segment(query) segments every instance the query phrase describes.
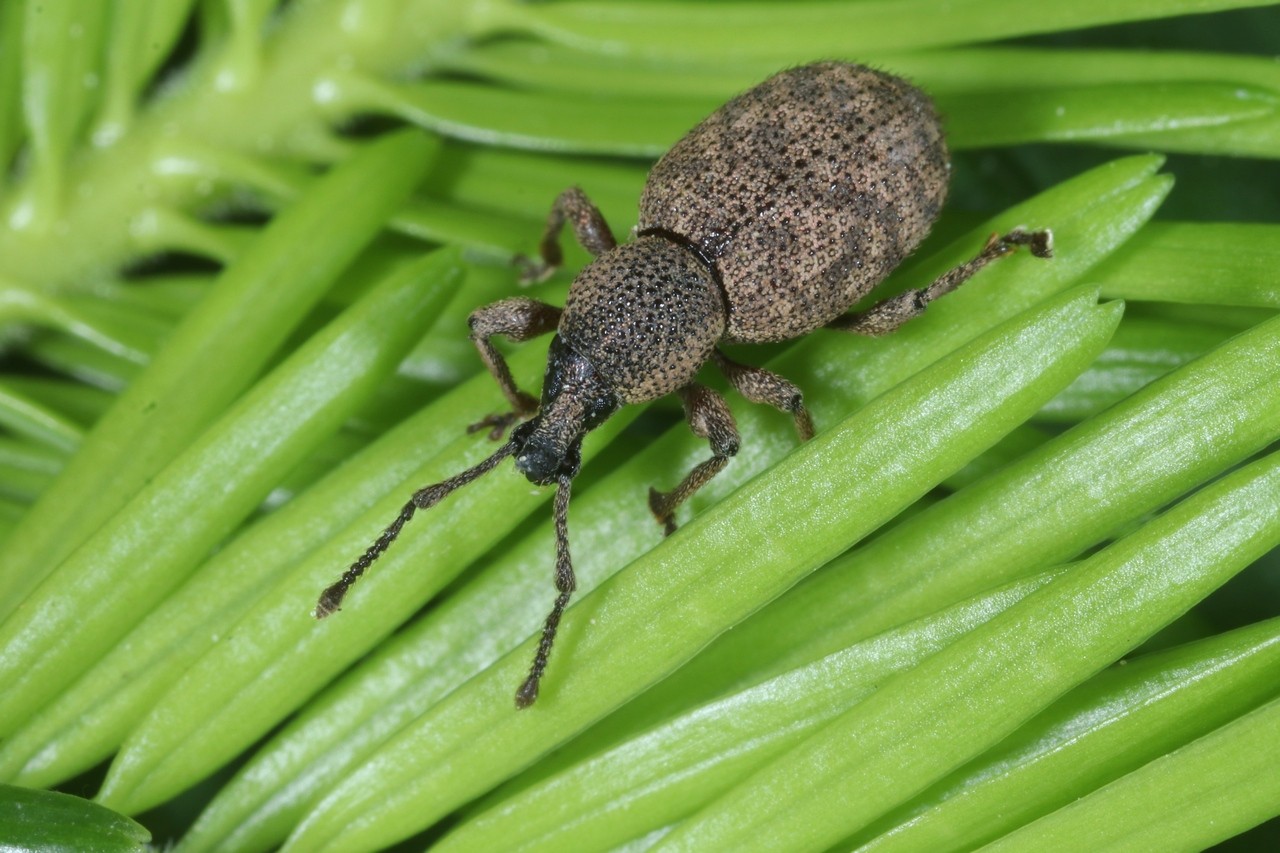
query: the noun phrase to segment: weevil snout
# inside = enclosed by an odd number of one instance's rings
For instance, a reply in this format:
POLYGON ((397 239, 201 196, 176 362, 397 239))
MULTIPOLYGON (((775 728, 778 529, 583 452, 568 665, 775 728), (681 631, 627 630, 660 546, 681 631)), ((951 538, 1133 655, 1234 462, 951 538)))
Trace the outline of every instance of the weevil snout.
POLYGON ((562 476, 575 477, 580 467, 581 436, 565 444, 561 436, 544 428, 543 418, 538 416, 516 428, 512 434, 512 441, 516 448, 514 455, 514 465, 530 482, 541 486, 550 485, 562 476))
POLYGON ((606 420, 621 404, 609 385, 586 359, 575 352, 558 335, 553 339, 549 352, 539 413, 512 431, 515 468, 536 485, 548 485, 565 476, 575 477, 581 465, 580 450, 583 436, 606 420))

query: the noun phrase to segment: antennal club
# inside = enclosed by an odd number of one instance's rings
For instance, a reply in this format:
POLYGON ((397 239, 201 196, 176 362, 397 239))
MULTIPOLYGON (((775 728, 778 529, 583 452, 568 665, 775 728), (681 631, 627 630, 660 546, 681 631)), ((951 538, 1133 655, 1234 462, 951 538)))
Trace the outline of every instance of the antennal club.
POLYGON ((343 573, 340 579, 323 591, 312 614, 317 619, 322 619, 339 610, 342 602, 349 589, 387 549, 418 509, 430 509, 455 490, 470 483, 490 471, 516 450, 515 441, 508 441, 495 453, 480 463, 444 481, 418 490, 404 506, 397 517, 352 565, 343 573))
POLYGON ((528 676, 516 693, 515 704, 518 709, 525 709, 534 703, 538 696, 540 680, 546 668, 549 654, 555 639, 561 618, 576 587, 576 580, 570 557, 567 523, 572 477, 562 473, 557 479, 557 490, 554 502, 554 517, 556 548, 556 571, 555 580, 558 593, 552 608, 546 619, 540 641, 528 676))

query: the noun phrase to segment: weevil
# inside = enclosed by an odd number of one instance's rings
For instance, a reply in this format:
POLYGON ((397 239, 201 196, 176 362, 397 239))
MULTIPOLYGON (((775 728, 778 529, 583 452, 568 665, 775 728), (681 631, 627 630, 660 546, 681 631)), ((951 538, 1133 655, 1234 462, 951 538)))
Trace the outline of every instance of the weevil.
POLYGON ((926 94, 901 78, 857 64, 828 61, 785 70, 725 104, 682 138, 657 163, 646 178, 633 242, 618 245, 600 212, 579 188, 570 188, 555 198, 539 248, 540 262, 523 260, 525 281, 544 279, 561 264, 560 234, 566 222, 594 259, 572 282, 563 309, 526 297, 510 297, 471 313, 470 337, 512 408, 470 426, 498 442, 512 426, 510 438, 486 460, 440 483, 419 489, 375 542, 321 596, 313 615, 320 619, 338 610, 348 589, 390 545, 410 518, 514 456, 514 467, 536 485, 555 485, 556 596, 527 677, 515 694, 518 709, 534 703, 561 618, 575 588, 566 527, 571 484, 579 469, 582 438, 624 405, 643 403, 672 393, 680 398, 690 429, 710 444, 711 455, 668 492, 650 488, 648 506, 668 535, 675 531, 676 508, 723 469, 739 448, 740 438, 730 409, 720 394, 694 380, 702 365, 712 361, 741 396, 791 414, 801 442, 814 434, 799 388, 774 372, 736 362, 719 350, 720 344, 777 342, 798 338, 822 327, 877 337, 891 332, 991 262, 1026 244, 1038 258, 1052 256, 1052 232, 1018 229, 990 238, 974 257, 924 287, 885 299, 860 313, 849 308, 889 275, 927 236, 947 194, 950 163, 938 114, 926 94), (540 400, 517 387, 492 337, 522 341, 553 332, 540 400))

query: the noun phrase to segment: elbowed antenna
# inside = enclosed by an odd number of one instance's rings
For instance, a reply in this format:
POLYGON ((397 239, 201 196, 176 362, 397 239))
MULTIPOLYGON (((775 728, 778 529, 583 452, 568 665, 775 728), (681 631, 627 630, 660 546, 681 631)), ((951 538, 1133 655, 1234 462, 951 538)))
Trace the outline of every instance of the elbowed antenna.
POLYGON ((571 492, 572 474, 561 473, 557 478, 557 490, 554 502, 554 517, 556 548, 556 571, 555 580, 558 593, 552 608, 546 619, 540 641, 528 675, 516 693, 515 704, 518 709, 526 709, 538 698, 539 684, 546 667, 549 654, 555 639, 559 623, 576 585, 569 549, 567 518, 571 492))
POLYGON ((315 619, 323 619, 338 610, 348 590, 387 549, 417 510, 431 508, 455 490, 470 483, 490 471, 516 450, 516 441, 510 440, 484 461, 444 481, 418 490, 401 510, 396 518, 375 541, 343 574, 340 579, 323 591, 312 614, 315 619))

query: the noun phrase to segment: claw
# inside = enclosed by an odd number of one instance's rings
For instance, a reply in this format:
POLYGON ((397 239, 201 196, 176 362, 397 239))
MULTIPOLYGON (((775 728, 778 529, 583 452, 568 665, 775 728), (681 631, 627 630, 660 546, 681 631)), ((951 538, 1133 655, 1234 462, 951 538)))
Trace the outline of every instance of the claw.
POLYGON ((472 434, 489 428, 488 437, 491 441, 500 441, 508 429, 523 417, 517 412, 498 413, 492 414, 475 423, 468 425, 467 433, 472 434))
POLYGON ((1030 232, 1020 225, 1002 237, 993 236, 988 240, 987 249, 996 244, 1001 244, 1005 252, 1011 251, 1018 246, 1028 246, 1033 256, 1044 259, 1053 258, 1053 235, 1051 230, 1047 229, 1030 232))
POLYGON ((677 528, 674 518, 674 513, 670 505, 670 495, 659 491, 650 486, 648 501, 650 509, 658 523, 663 526, 665 536, 671 536, 677 528))
POLYGON ((549 279, 558 268, 558 266, 536 261, 522 254, 518 254, 512 257, 512 264, 519 269, 518 284, 525 287, 540 283, 549 279))
POLYGON ((489 428, 488 436, 491 441, 498 441, 502 439, 507 429, 516 423, 530 417, 538 411, 539 401, 531 395, 524 392, 517 392, 516 407, 513 411, 488 415, 480 421, 470 424, 467 429, 468 435, 489 428))

